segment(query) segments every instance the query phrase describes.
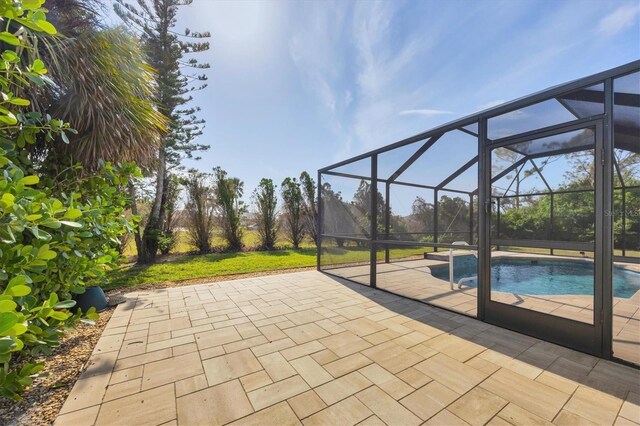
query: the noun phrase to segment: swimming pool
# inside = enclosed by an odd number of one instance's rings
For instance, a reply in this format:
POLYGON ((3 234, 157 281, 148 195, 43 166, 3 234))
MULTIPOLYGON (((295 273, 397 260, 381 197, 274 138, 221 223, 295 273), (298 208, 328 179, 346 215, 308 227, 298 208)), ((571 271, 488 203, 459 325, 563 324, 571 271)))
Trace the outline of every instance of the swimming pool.
MULTIPOLYGON (((492 260, 491 270, 492 290, 496 291, 521 294, 550 295, 572 294, 581 295, 592 295, 594 288, 594 266, 591 262, 549 260, 514 259, 499 258, 492 260)), ((640 273, 614 266, 613 284, 615 297, 630 298, 640 289, 640 273)), ((456 284, 460 278, 476 276, 477 272, 477 259, 473 256, 455 256, 454 261, 454 280, 456 284)), ((432 276, 449 282, 449 264, 431 267, 432 276)), ((466 282, 466 286, 477 287, 477 280, 466 282)))

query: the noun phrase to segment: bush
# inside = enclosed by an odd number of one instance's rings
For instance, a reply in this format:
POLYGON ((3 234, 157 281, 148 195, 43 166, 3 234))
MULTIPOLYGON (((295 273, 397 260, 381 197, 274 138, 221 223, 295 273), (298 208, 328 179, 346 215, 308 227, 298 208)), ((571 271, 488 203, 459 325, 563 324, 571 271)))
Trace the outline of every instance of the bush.
POLYGON ((277 199, 275 187, 271 179, 263 178, 254 192, 253 196, 256 209, 255 218, 255 222, 260 238, 260 248, 270 250, 274 248, 276 243, 278 228, 277 205, 277 199))
POLYGON ((247 211, 247 207, 241 199, 243 192, 244 183, 237 178, 228 178, 226 172, 219 167, 214 169, 215 184, 214 189, 216 205, 216 216, 228 249, 234 251, 241 250, 243 246, 242 237, 243 237, 242 222, 243 218, 247 211))
POLYGON ((214 200, 212 196, 213 190, 209 183, 210 175, 193 170, 191 170, 188 177, 182 182, 186 189, 187 200, 185 208, 187 235, 190 243, 197 248, 199 253, 206 253, 211 251, 211 243, 213 236, 215 215, 214 217, 214 200))
POLYGON ((175 247, 177 243, 176 232, 173 230, 167 230, 169 231, 164 231, 161 235, 158 240, 158 247, 161 253, 165 255, 169 254, 175 247))
MULTIPOLYGON (((87 285, 98 285, 105 281, 105 271, 115 266, 120 258, 118 251, 119 236, 133 229, 133 222, 124 217, 127 201, 125 191, 118 189, 139 172, 132 163, 119 166, 103 163, 96 174, 88 175, 78 166, 69 167, 53 179, 37 172, 45 167, 31 163, 26 146, 35 144, 38 137, 51 144, 58 136, 67 141, 66 132, 72 131, 66 123, 29 110, 30 101, 15 96, 14 92, 28 92, 30 84, 42 85, 46 80, 46 68, 39 59, 28 65, 24 65, 19 54, 33 42, 38 32, 55 33, 55 28, 46 21, 42 0, 21 3, 13 0, 0 0, 0 13, 8 30, 3 33, 4 46, 15 45, 15 50, 5 50, 2 54, 0 81, 2 96, 0 115, 0 361, 0 394, 5 397, 19 399, 18 393, 28 386, 44 367, 42 363, 31 363, 31 358, 40 354, 47 354, 57 345, 65 327, 80 319, 81 313, 72 314, 68 309, 75 305, 71 294, 82 293, 87 285), (20 38, 10 32, 14 27, 20 38), (16 355, 20 361, 20 369, 16 365, 16 355)), ((86 312, 86 317, 95 318, 94 312, 86 312)))

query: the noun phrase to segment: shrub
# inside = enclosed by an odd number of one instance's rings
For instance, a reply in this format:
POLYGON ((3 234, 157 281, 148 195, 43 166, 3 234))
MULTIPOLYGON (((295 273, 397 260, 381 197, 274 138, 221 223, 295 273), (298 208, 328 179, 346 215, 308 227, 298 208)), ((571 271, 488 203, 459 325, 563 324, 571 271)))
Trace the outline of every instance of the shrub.
POLYGON ((284 213, 283 217, 287 238, 297 250, 305 235, 304 210, 304 202, 300 184, 296 179, 287 177, 282 183, 281 188, 281 193, 283 201, 284 213))
POLYGON ((175 247, 177 243, 176 233, 173 229, 168 231, 164 231, 161 235, 158 240, 158 247, 161 253, 165 255, 169 254, 175 247))
POLYGON ((187 235, 190 243, 197 248, 199 253, 206 253, 211 251, 211 244, 213 236, 214 226, 214 208, 213 189, 209 183, 211 176, 205 173, 199 172, 195 170, 191 170, 188 176, 183 182, 186 189, 187 200, 185 205, 187 235))
POLYGON ((277 199, 275 187, 271 179, 263 178, 254 192, 253 197, 256 208, 255 217, 255 222, 260 238, 260 247, 269 250, 275 247, 278 229, 277 204, 277 199))
MULTIPOLYGON (((46 69, 42 61, 36 60, 30 65, 23 64, 19 53, 32 48, 38 32, 55 33, 55 28, 47 22, 42 0, 23 2, 12 0, 0 0, 0 13, 6 31, 2 33, 3 46, 15 46, 15 50, 4 50, 0 64, 0 88, 2 92, 0 118, 0 361, 0 394, 5 397, 19 399, 18 393, 31 383, 43 368, 43 364, 30 362, 32 357, 48 353, 57 345, 65 327, 80 319, 81 313, 71 314, 68 309, 75 305, 71 294, 84 292, 85 286, 101 284, 105 279, 105 271, 114 266, 120 258, 118 251, 119 236, 133 229, 133 222, 123 216, 127 205, 126 191, 118 189, 139 172, 134 165, 100 164, 100 170, 94 174, 85 174, 80 166, 72 166, 59 173, 55 179, 37 172, 45 167, 31 162, 26 146, 34 144, 39 137, 50 144, 59 136, 67 142, 66 132, 72 132, 68 124, 29 110, 30 101, 15 96, 14 92, 28 93, 30 84, 42 85, 46 80, 46 69), (16 367, 16 356, 20 357, 20 367, 16 367)), ((94 312, 86 312, 86 317, 95 318, 94 312)))
POLYGON ((229 178, 224 170, 217 166, 214 170, 215 185, 214 189, 216 205, 216 214, 219 225, 222 231, 222 235, 227 244, 228 249, 234 251, 242 249, 243 245, 242 241, 243 231, 241 226, 243 217, 247 211, 247 207, 241 199, 243 192, 244 183, 237 178, 229 178))

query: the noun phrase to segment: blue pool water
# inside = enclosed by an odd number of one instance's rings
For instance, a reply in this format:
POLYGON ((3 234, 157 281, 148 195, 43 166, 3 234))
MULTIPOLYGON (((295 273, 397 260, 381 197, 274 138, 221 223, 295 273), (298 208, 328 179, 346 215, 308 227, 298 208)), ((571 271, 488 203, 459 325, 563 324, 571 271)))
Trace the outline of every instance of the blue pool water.
MULTIPOLYGON (((594 290, 594 266, 590 262, 545 260, 515 259, 494 259, 492 263, 491 278, 491 290, 519 294, 557 295, 564 294, 591 295, 594 290)), ((614 267, 613 285, 615 297, 630 298, 640 289, 640 273, 614 267)), ((454 260, 454 280, 456 284, 460 278, 476 276, 477 272, 477 259, 473 256, 457 256, 454 260)), ((431 267, 433 277, 449 281, 449 265, 431 267)), ((469 286, 476 286, 478 282, 474 280, 465 284, 469 286)))

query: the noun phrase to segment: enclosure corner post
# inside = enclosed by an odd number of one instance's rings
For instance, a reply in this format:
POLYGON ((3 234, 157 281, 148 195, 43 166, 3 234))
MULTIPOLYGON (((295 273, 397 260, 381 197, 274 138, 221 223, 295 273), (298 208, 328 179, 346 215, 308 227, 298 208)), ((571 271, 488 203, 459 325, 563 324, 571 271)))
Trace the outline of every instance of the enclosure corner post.
POLYGON ((433 220, 434 226, 434 243, 436 244, 434 247, 434 251, 437 252, 438 250, 437 244, 438 242, 438 190, 434 188, 434 222, 433 220))
POLYGON ((376 250, 378 210, 377 169, 377 162, 378 156, 375 152, 371 157, 371 170, 370 205, 371 230, 370 233, 370 286, 375 288, 377 285, 376 281, 377 265, 377 250, 376 250))
POLYGON ((486 118, 480 116, 478 124, 478 148, 479 152, 478 175, 478 213, 479 217, 478 222, 478 247, 479 251, 478 268, 478 274, 479 280, 477 294, 477 317, 481 320, 485 319, 486 304, 490 298, 490 278, 491 248, 489 244, 490 214, 487 210, 487 206, 491 206, 490 201, 491 192, 490 185, 491 177, 488 153, 486 146, 487 141, 486 118))
MULTIPOLYGON (((390 206, 390 182, 386 182, 385 187, 385 240, 389 240, 390 236, 390 213, 391 215, 390 206)), ((390 263, 390 247, 388 243, 385 243, 385 263, 390 263)))
MULTIPOLYGON (((596 209, 596 226, 601 225, 601 245, 596 236, 596 247, 600 247, 602 252, 596 261, 596 268, 599 259, 601 263, 601 286, 602 296, 601 309, 602 331, 602 356, 606 358, 612 358, 613 320, 613 284, 612 280, 613 256, 613 175, 614 137, 613 106, 614 102, 613 79, 608 77, 604 82, 604 103, 605 111, 602 147, 602 157, 603 170, 600 189, 601 193, 601 201, 596 196, 596 205, 600 203, 601 207, 596 209)), ((598 308, 596 299, 595 309, 598 308)))
POLYGON ((323 229, 322 228, 322 210, 323 212, 322 203, 322 174, 320 170, 318 170, 317 175, 317 201, 316 234, 317 264, 316 266, 318 271, 321 271, 321 250, 323 229))

